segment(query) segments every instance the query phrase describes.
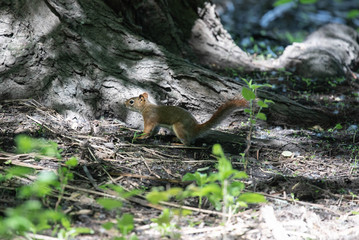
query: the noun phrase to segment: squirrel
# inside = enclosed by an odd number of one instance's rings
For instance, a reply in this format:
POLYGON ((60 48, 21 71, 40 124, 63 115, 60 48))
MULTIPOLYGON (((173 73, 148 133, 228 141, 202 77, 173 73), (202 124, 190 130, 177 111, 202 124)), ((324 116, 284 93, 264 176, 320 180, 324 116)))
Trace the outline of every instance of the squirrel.
POLYGON ((230 114, 234 109, 248 106, 248 101, 243 98, 239 98, 228 101, 221 105, 207 122, 200 124, 189 112, 182 108, 175 106, 162 106, 151 103, 148 99, 148 93, 144 92, 137 97, 133 97, 125 101, 126 108, 141 113, 144 121, 144 129, 143 134, 137 139, 144 139, 149 137, 155 133, 158 126, 165 127, 171 129, 182 143, 186 145, 190 145, 198 137, 202 135, 210 129, 218 124, 230 114))

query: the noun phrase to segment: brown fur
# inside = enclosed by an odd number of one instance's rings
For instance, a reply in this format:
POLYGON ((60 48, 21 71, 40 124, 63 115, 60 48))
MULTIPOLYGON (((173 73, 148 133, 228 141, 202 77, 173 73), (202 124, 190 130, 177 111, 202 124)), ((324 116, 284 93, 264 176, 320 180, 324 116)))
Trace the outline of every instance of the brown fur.
POLYGON ((182 108, 174 106, 159 106, 149 102, 147 93, 144 93, 136 97, 131 98, 125 101, 125 106, 131 110, 139 112, 142 114, 144 121, 144 134, 138 138, 142 139, 147 138, 152 135, 158 126, 164 126, 172 129, 178 138, 186 145, 190 145, 198 136, 202 135, 211 128, 218 124, 234 110, 243 107, 248 106, 248 102, 244 98, 230 100, 221 105, 209 120, 202 124, 199 124, 195 118, 189 112, 182 108))

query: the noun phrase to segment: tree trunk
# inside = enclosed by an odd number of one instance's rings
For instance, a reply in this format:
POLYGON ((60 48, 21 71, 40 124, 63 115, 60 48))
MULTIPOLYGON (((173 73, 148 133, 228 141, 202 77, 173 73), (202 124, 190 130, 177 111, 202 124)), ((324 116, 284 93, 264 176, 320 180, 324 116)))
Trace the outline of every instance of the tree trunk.
MULTIPOLYGON (((115 116, 125 122, 130 122, 138 126, 142 120, 135 114, 128 112, 123 105, 124 100, 146 91, 160 103, 177 105, 187 108, 201 121, 207 118, 222 102, 239 94, 241 90, 241 83, 221 76, 192 62, 196 62, 215 68, 240 68, 244 71, 267 70, 285 67, 293 67, 293 61, 297 70, 302 69, 300 64, 285 53, 282 58, 269 62, 257 62, 235 45, 228 33, 224 30, 214 11, 213 5, 199 1, 188 0, 176 1, 170 4, 162 0, 155 1, 97 0, 2 0, 0 7, 0 45, 3 50, 0 54, 0 99, 29 98, 36 98, 65 115, 80 120, 90 117, 115 116)), ((305 115, 309 119, 300 123, 327 123, 331 116, 297 104, 283 97, 272 108, 274 120, 293 122, 305 115)), ((343 51, 351 50, 337 59, 334 70, 329 74, 347 74, 347 70, 358 64, 353 59, 358 59, 357 34, 348 28, 337 26, 349 33, 343 41, 347 44, 343 51)), ((278 97, 267 94, 265 98, 272 99, 278 97)))

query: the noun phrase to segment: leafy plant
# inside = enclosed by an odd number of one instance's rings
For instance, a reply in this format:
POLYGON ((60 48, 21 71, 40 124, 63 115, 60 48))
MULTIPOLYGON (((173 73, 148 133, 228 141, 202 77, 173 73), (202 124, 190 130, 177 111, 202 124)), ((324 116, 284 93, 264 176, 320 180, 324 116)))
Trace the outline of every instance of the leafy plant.
POLYGON ((36 200, 28 200, 23 203, 15 208, 7 208, 5 211, 5 217, 1 218, 0 216, 0 237, 10 239, 14 236, 25 236, 28 232, 37 233, 47 229, 51 229, 51 224, 56 224, 66 218, 64 214, 54 210, 49 210, 43 209, 40 201, 36 200))
POLYGON ((359 161, 359 146, 355 145, 351 145, 349 146, 348 147, 349 152, 350 150, 350 154, 351 158, 355 161, 352 164, 351 170, 352 168, 351 174, 356 173, 358 171, 359 161))
POLYGON ((186 192, 181 188, 177 187, 173 187, 175 188, 169 188, 168 190, 164 191, 162 189, 158 188, 153 188, 152 191, 147 194, 146 197, 147 200, 154 204, 157 204, 162 201, 167 201, 171 198, 174 197, 178 200, 182 200, 187 196, 188 196, 186 192))
POLYGON ((302 4, 314 4, 319 0, 300 0, 298 1, 302 4))
POLYGON ((58 199, 55 206, 55 209, 58 209, 60 203, 63 197, 65 190, 66 185, 67 185, 70 180, 73 180, 73 174, 71 170, 70 172, 70 169, 78 165, 78 160, 74 157, 73 157, 71 158, 65 162, 66 166, 67 167, 60 167, 58 171, 59 182, 58 191, 59 189, 58 199))
POLYGON ((15 142, 17 146, 17 152, 20 153, 28 153, 33 152, 38 153, 42 155, 53 157, 55 157, 59 159, 61 159, 61 151, 58 147, 57 143, 43 139, 37 139, 24 135, 19 135, 15 138, 15 142))
POLYGON ((59 183, 58 178, 54 172, 47 171, 43 171, 38 174, 38 175, 35 181, 31 184, 23 186, 20 188, 19 195, 20 198, 24 198, 35 197, 33 196, 44 198, 49 195, 52 191, 53 186, 54 187, 59 187, 60 185, 60 181, 59 183))
POLYGON ((25 167, 18 166, 14 166, 14 167, 9 168, 5 170, 6 173, 4 177, 3 175, 3 181, 6 180, 8 180, 16 176, 20 177, 23 176, 30 174, 33 174, 35 172, 34 169, 29 168, 25 167))
POLYGON ((311 78, 307 78, 303 77, 302 80, 302 82, 303 80, 306 84, 308 88, 312 83, 312 79, 311 78))
POLYGON ((274 2, 273 5, 275 7, 285 4, 292 2, 294 1, 292 0, 278 0, 274 2))
POLYGON ((71 227, 71 224, 68 218, 62 218, 61 221, 63 228, 61 228, 57 234, 57 238, 62 240, 63 239, 73 239, 77 236, 81 234, 93 234, 94 232, 92 229, 84 227, 71 227))
POLYGON ((350 19, 354 19, 358 17, 359 15, 359 9, 352 9, 354 10, 350 10, 347 14, 347 18, 350 19))
POLYGON ((138 138, 146 134, 141 132, 135 131, 134 136, 132 138, 131 143, 133 144, 137 139, 138 138))
POLYGON ((214 194, 210 193, 212 196, 209 197, 209 199, 214 206, 219 210, 219 207, 222 208, 223 217, 223 221, 225 220, 225 216, 228 216, 228 220, 232 213, 236 212, 242 207, 247 207, 249 203, 256 203, 265 202, 265 198, 261 195, 256 193, 244 193, 243 191, 245 187, 244 183, 237 180, 242 179, 249 177, 245 172, 239 171, 233 168, 229 160, 225 156, 220 144, 213 145, 213 154, 217 156, 218 162, 218 167, 217 165, 218 172, 214 173, 210 176, 212 184, 216 181, 219 183, 220 191, 215 191, 214 194))
POLYGON ((343 128, 341 124, 339 123, 335 125, 335 127, 328 129, 328 132, 333 132, 337 130, 341 130, 343 128))
MULTIPOLYGON (((213 173, 209 175, 197 172, 193 173, 188 173, 183 177, 183 181, 195 181, 196 184, 191 184, 184 190, 181 188, 171 188, 165 191, 161 191, 160 189, 154 189, 145 196, 152 203, 158 203, 161 201, 167 201, 173 197, 179 200, 189 197, 199 197, 199 208, 202 204, 202 198, 206 197, 217 210, 222 210, 224 223, 226 219, 230 220, 232 214, 236 212, 243 207, 247 207, 249 203, 256 203, 265 202, 265 199, 262 195, 255 193, 244 192, 245 186, 243 182, 239 181, 241 179, 247 178, 247 173, 233 169, 232 165, 228 159, 226 158, 220 145, 217 144, 213 146, 213 153, 217 156, 218 162, 217 167, 217 172, 213 173)), ((165 210, 160 217, 160 220, 156 220, 156 223, 160 223, 160 226, 162 233, 166 233, 165 229, 172 227, 171 223, 172 217, 170 210, 165 210)), ((180 215, 188 214, 191 212, 185 212, 180 208, 180 215)))
MULTIPOLYGON (((26 201, 14 208, 5 208, 5 217, 0 217, 0 237, 5 238, 12 239, 16 236, 27 236, 28 232, 36 233, 53 228, 59 239, 66 239, 75 237, 80 234, 85 233, 93 233, 93 230, 86 228, 76 228, 72 227, 70 222, 66 215, 57 209, 45 209, 40 201, 34 198, 39 197, 43 199, 51 193, 53 188, 57 188, 61 191, 58 197, 58 204, 62 196, 61 189, 68 181, 72 175, 68 168, 77 165, 77 161, 74 157, 65 162, 67 166, 60 170, 59 178, 55 173, 46 171, 40 172, 33 183, 28 185, 22 186, 18 189, 18 197, 21 199, 32 197, 33 199, 26 201)), ((34 139, 24 135, 19 135, 15 140, 17 147, 17 152, 22 153, 29 153, 34 152, 42 155, 61 158, 60 151, 56 143, 42 139, 34 139)), ((0 181, 6 181, 10 180, 14 177, 20 177, 36 173, 33 169, 21 167, 12 167, 6 170, 6 174, 0 177, 0 181)))
POLYGON ((141 193, 141 190, 125 191, 122 187, 112 184, 101 186, 102 189, 110 189, 116 191, 120 199, 102 198, 96 199, 97 203, 104 207, 107 210, 117 210, 116 224, 112 222, 107 222, 101 225, 106 230, 114 229, 118 231, 122 235, 119 237, 115 237, 114 240, 123 240, 127 239, 134 240, 138 239, 136 235, 130 233, 134 230, 134 224, 133 215, 127 213, 121 214, 120 210, 123 205, 123 200, 137 194, 141 193))
POLYGON ((303 4, 314 4, 319 0, 278 0, 274 2, 273 5, 275 7, 285 4, 293 2, 296 4, 298 3, 303 4))
POLYGON ((303 42, 305 38, 305 33, 300 31, 299 31, 295 33, 291 33, 287 31, 284 33, 284 37, 291 43, 298 42, 303 42))
POLYGON ((269 107, 268 103, 275 103, 271 100, 269 100, 265 99, 264 101, 260 100, 259 99, 256 103, 259 107, 256 113, 255 108, 256 93, 257 89, 265 87, 271 87, 271 85, 269 84, 264 84, 264 85, 252 83, 252 80, 248 81, 246 79, 242 78, 244 80, 248 87, 243 87, 242 90, 242 94, 244 98, 248 101, 249 101, 249 108, 245 109, 245 112, 249 114, 249 120, 250 128, 247 137, 247 147, 244 152, 247 157, 251 144, 251 139, 253 128, 256 123, 256 119, 265 120, 267 119, 265 114, 261 112, 263 108, 267 108, 269 107))
POLYGON ((172 240, 173 239, 180 239, 180 234, 174 231, 177 227, 175 223, 172 221, 174 217, 174 212, 167 208, 165 208, 162 212, 160 216, 158 218, 154 218, 150 220, 158 225, 156 225, 156 228, 160 233, 163 236, 170 236, 172 240))
MULTIPOLYGON (((184 176, 182 180, 185 181, 195 181, 195 182, 199 188, 202 188, 208 183, 209 179, 207 174, 205 173, 201 173, 197 171, 196 172, 192 174, 193 173, 188 173, 184 176)), ((203 196, 206 196, 203 194, 199 194, 199 192, 197 192, 199 199, 198 207, 201 208, 202 206, 202 200, 203 196)), ((203 191, 202 193, 204 193, 203 191)))
POLYGON ((102 225, 103 228, 107 230, 109 230, 113 228, 118 229, 121 234, 121 236, 119 237, 115 237, 114 240, 128 240, 126 239, 132 240, 136 240, 138 239, 136 235, 130 233, 132 232, 134 228, 134 224, 133 215, 131 214, 126 213, 119 217, 117 219, 117 223, 107 222, 103 224, 102 225))
MULTIPOLYGON (((180 221, 180 217, 191 214, 192 212, 188 210, 180 208, 181 209, 167 209, 166 207, 158 218, 151 219, 152 222, 156 223, 156 227, 162 236, 169 236, 173 239, 177 239, 180 238, 179 234, 174 230, 180 227, 172 222, 175 215, 179 216, 179 223, 180 221)), ((168 201, 172 198, 174 198, 182 203, 184 199, 190 196, 190 192, 178 187, 173 187, 175 188, 170 188, 164 191, 163 188, 152 188, 151 192, 147 193, 146 198, 149 201, 153 204, 157 204, 163 201, 168 201)))
POLYGON ((70 237, 74 237, 82 233, 93 233, 92 229, 86 228, 72 228, 70 222, 66 215, 59 211, 54 210, 50 209, 44 209, 40 201, 36 200, 28 200, 14 208, 7 208, 5 211, 5 216, 0 218, 0 237, 3 239, 13 239, 14 236, 27 236, 28 232, 37 233, 45 230, 50 229, 55 226, 60 229, 57 234, 58 239, 67 239, 70 237))

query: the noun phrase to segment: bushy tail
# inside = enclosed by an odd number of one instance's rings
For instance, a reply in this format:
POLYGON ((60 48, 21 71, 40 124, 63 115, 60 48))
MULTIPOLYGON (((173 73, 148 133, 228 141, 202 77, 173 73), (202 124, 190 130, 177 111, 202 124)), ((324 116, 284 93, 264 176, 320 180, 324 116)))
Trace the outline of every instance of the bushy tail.
POLYGON ((209 120, 202 124, 197 125, 196 129, 197 133, 197 135, 202 135, 200 134, 208 130, 217 125, 236 109, 239 108, 246 107, 249 105, 248 101, 243 98, 238 98, 240 99, 236 99, 230 100, 225 103, 219 107, 209 120))

